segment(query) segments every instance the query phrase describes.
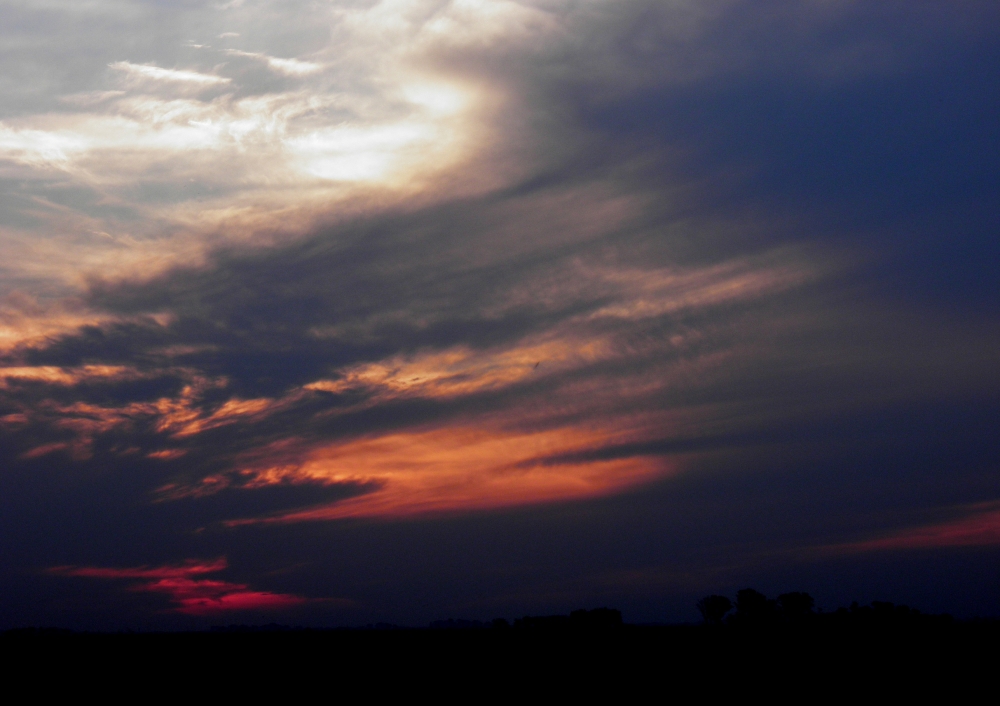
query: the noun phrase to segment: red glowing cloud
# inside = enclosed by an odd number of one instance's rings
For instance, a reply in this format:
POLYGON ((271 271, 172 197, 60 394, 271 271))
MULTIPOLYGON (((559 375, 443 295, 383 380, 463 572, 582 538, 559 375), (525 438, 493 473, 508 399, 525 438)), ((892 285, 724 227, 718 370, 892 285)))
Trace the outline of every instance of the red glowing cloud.
POLYGON ((229 566, 224 557, 213 561, 188 560, 182 564, 156 567, 112 568, 96 567, 52 567, 48 573, 64 576, 109 579, 140 579, 139 583, 130 586, 130 590, 167 594, 174 605, 173 612, 189 615, 202 616, 234 611, 282 609, 306 603, 309 599, 294 595, 250 590, 248 585, 208 579, 196 579, 192 577, 224 570, 229 566))

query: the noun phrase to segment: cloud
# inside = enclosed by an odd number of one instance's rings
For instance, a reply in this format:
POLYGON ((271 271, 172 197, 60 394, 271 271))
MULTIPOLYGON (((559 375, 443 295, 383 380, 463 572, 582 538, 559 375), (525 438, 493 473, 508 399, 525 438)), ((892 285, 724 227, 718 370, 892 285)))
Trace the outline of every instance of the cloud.
POLYGON ((191 578, 228 569, 228 562, 223 558, 210 562, 189 560, 179 565, 168 565, 156 567, 115 568, 62 566, 49 569, 48 573, 59 576, 119 580, 140 579, 139 583, 132 584, 128 589, 134 591, 167 594, 174 605, 173 612, 195 616, 207 616, 240 611, 269 611, 286 609, 306 604, 308 599, 294 595, 250 590, 247 585, 207 579, 191 578))
POLYGON ((181 463, 155 493, 160 502, 209 497, 234 487, 247 497, 268 488, 301 485, 316 497, 296 509, 246 502, 255 515, 219 498, 217 521, 271 521, 432 514, 592 497, 660 480, 678 472, 677 449, 698 449, 705 425, 725 424, 721 436, 753 442, 755 431, 790 414, 825 415, 840 409, 822 390, 877 369, 883 382, 867 386, 868 404, 883 404, 901 382, 917 395, 926 367, 910 374, 893 355, 881 360, 871 356, 891 330, 870 318, 843 341, 814 318, 803 320, 831 273, 810 250, 786 247, 751 254, 727 253, 697 264, 652 265, 669 257, 649 242, 637 254, 622 246, 641 242, 647 216, 641 205, 580 186, 587 198, 563 195, 559 191, 476 200, 333 227, 281 247, 219 250, 207 264, 174 269, 146 280, 93 280, 87 303, 120 322, 22 349, 32 376, 68 376, 100 364, 115 372, 139 364, 143 376, 163 375, 175 385, 88 406, 31 402, 18 410, 64 435, 75 433, 76 455, 95 447, 101 436, 143 429, 142 450, 147 457, 169 448, 181 463), (500 232, 509 246, 499 251, 484 246, 500 232), (576 209, 553 216, 552 204, 570 200, 576 209), (817 398, 793 390, 819 389, 817 398), (781 397, 783 388, 803 399, 781 397))
POLYGON ((168 69, 150 65, 139 65, 124 61, 109 64, 109 68, 123 72, 134 80, 141 81, 145 80, 188 83, 206 87, 229 83, 231 79, 223 77, 186 70, 168 69))
MULTIPOLYGON (((601 496, 668 475, 671 466, 658 459, 636 457, 598 461, 542 463, 544 455, 566 454, 566 450, 608 443, 603 429, 561 428, 535 433, 492 431, 477 427, 454 427, 398 434, 383 434, 374 439, 366 439, 317 449, 299 468, 289 469, 294 475, 316 480, 378 484, 378 490, 357 497, 262 519, 270 524, 361 517, 395 517, 460 512, 601 496)), ((226 524, 235 527, 255 522, 241 518, 226 524)))
MULTIPOLYGON (((190 463, 186 478, 175 481, 166 497, 206 496, 231 484, 258 486, 294 482, 372 487, 364 499, 349 500, 354 515, 458 510, 591 496, 659 477, 666 464, 645 458, 576 464, 534 464, 537 440, 563 438, 549 454, 569 455, 604 444, 638 441, 665 415, 654 398, 698 369, 707 375, 733 355, 729 340, 710 341, 697 319, 721 317, 714 326, 731 326, 729 309, 786 296, 818 276, 792 251, 700 267, 643 267, 636 263, 595 261, 580 254, 602 231, 578 231, 576 216, 567 223, 544 221, 551 199, 532 197, 527 204, 489 201, 401 216, 382 224, 359 224, 380 234, 383 245, 349 230, 334 240, 327 231, 285 248, 221 253, 210 266, 176 270, 147 282, 94 282, 90 302, 110 313, 131 317, 138 323, 95 330, 89 337, 69 336, 25 352, 32 361, 63 372, 85 360, 126 359, 183 381, 168 396, 129 400, 100 410, 119 429, 137 425, 160 437, 144 453, 159 453, 164 446, 209 450, 230 468, 205 467, 203 479, 190 463), (466 248, 500 230, 510 234, 544 224, 566 230, 559 256, 527 238, 523 250, 484 255, 471 273, 463 252, 448 262, 449 241, 434 230, 412 243, 406 241, 442 217, 472 224, 486 215, 500 221, 485 232, 456 228, 466 248), (437 478, 443 467, 430 455, 424 463, 406 465, 407 444, 424 445, 436 438, 445 457, 469 455, 468 467, 437 478), (371 436, 396 440, 377 469, 361 470, 350 450, 371 436), (470 461, 480 448, 514 456, 492 465, 470 461), (652 405, 640 426, 628 405, 652 405), (144 317, 153 310, 171 312, 162 325, 144 317), (615 388, 618 402, 591 404, 615 388), (461 421, 472 426, 454 435, 443 430, 461 421), (426 263, 436 257, 435 280, 426 279, 426 263), (262 451, 252 463, 239 460, 257 447, 262 451), (315 460, 332 454, 341 460, 331 466, 315 460), (652 337, 644 343, 632 338, 638 329, 652 337), (382 277, 386 267, 397 272, 389 284, 382 277), (511 271, 511 257, 526 262, 511 271), (358 468, 341 474, 338 463, 358 468), (390 472, 393 462, 408 470, 390 472)), ((591 210, 617 211, 591 199, 591 210)), ((616 213, 614 229, 628 221, 616 213)))
MULTIPOLYGON (((322 64, 295 59, 273 57, 262 53, 248 52, 231 49, 224 52, 228 55, 258 59, 262 61, 275 71, 292 76, 304 76, 323 69, 322 64)), ((219 36, 239 36, 230 33, 219 36)))
MULTIPOLYGON (((289 16, 292 27, 335 26, 339 44, 352 49, 338 53, 332 45, 310 53, 315 59, 280 58, 282 52, 153 45, 124 59, 81 65, 70 92, 53 89, 52 102, 0 117, 0 160, 16 165, 29 202, 8 201, 7 250, 17 243, 17 262, 55 281, 72 282, 80 271, 155 269, 202 254, 217 240, 295 236, 326 215, 334 202, 356 213, 358 198, 407 198, 480 149, 487 137, 480 121, 484 86, 421 68, 418 26, 407 28, 389 53, 373 27, 382 16, 360 8, 268 7, 239 10, 257 27, 254 41, 267 44, 274 28, 268 12, 289 16), (81 196, 65 204, 52 202, 48 185, 55 180, 81 196)), ((151 24, 199 16, 210 9, 189 8, 168 18, 150 17, 150 8, 134 7, 117 33, 146 32, 151 24)), ((88 42, 70 32, 72 45, 91 53, 88 42)), ((102 57, 106 47, 92 50, 102 57)))
POLYGON ((838 553, 861 553, 865 552, 934 549, 957 547, 1000 546, 1000 513, 995 502, 977 504, 963 509, 965 516, 955 520, 918 527, 904 529, 888 536, 859 542, 829 547, 828 551, 838 553))
MULTIPOLYGON (((570 503, 634 529, 631 505, 649 512, 629 576, 656 576, 668 543, 702 577, 720 557, 790 555, 786 545, 845 545, 862 535, 896 543, 979 542, 989 529, 947 527, 907 534, 939 506, 992 503, 1000 490, 983 476, 989 405, 998 387, 995 273, 995 95, 995 5, 969 3, 960 12, 913 4, 693 2, 508 2, 389 0, 371 3, 260 2, 225 6, 89 5, 40 17, 28 4, 17 6, 23 49, 0 54, 0 256, 0 457, 5 466, 5 534, 68 571, 111 572, 193 614, 271 599, 245 585, 205 579, 213 562, 114 570, 96 541, 64 555, 56 535, 107 531, 106 546, 152 536, 160 556, 230 556, 251 545, 265 558, 302 551, 304 565, 321 566, 403 520, 412 528, 514 523, 515 510, 554 522, 570 503)), ((389 564, 385 554, 346 565, 389 564)))

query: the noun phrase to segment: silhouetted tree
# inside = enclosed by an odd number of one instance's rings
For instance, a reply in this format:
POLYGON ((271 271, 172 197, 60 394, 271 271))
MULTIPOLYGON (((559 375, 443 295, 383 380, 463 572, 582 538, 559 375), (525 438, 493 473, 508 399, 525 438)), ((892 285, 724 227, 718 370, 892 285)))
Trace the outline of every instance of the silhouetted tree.
POLYGON ((735 604, 736 612, 732 619, 736 624, 758 626, 772 622, 776 614, 775 602, 769 599, 763 594, 750 588, 737 591, 735 604))
POLYGON ((774 601, 755 590, 747 588, 737 592, 734 604, 724 596, 710 595, 703 598, 696 604, 707 625, 726 624, 741 631, 767 633, 785 626, 796 626, 795 633, 801 635, 814 631, 834 630, 853 632, 877 631, 886 635, 901 631, 944 630, 962 624, 947 614, 929 615, 904 605, 896 605, 890 602, 875 601, 870 605, 860 605, 857 601, 831 612, 817 611, 813 597, 804 592, 792 592, 781 594, 774 601))
POLYGON ((570 615, 534 616, 527 616, 514 620, 513 627, 517 629, 551 630, 599 630, 622 627, 623 623, 621 612, 615 609, 607 608, 598 608, 591 610, 583 609, 572 611, 570 615))
POLYGON ((526 616, 514 620, 513 627, 517 629, 546 630, 552 631, 559 630, 564 630, 568 628, 570 624, 570 618, 566 615, 551 615, 549 616, 526 616))
POLYGON ((813 610, 815 603, 814 599, 807 593, 801 592, 790 592, 778 596, 777 600, 777 604, 783 618, 790 622, 800 622, 807 619, 814 614, 813 610))
POLYGON ((620 627, 623 623, 620 610, 603 607, 590 610, 581 609, 570 612, 570 622, 573 627, 592 629, 603 629, 620 627))
POLYGON ((733 605, 729 598, 719 595, 712 594, 703 598, 697 603, 697 607, 703 618, 706 624, 715 625, 721 624, 726 614, 732 609, 733 605))

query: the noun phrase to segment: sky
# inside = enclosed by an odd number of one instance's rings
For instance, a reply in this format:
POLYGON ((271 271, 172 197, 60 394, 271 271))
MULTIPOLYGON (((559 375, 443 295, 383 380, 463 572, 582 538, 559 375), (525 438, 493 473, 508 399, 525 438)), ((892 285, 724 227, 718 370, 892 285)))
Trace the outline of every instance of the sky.
POLYGON ((1000 9, 995 2, 805 0, 0 0, 0 627, 49 626, 95 630, 185 630, 230 623, 335 626, 509 617, 611 605, 630 622, 696 621, 695 601, 708 593, 809 591, 823 607, 885 599, 962 617, 1000 615, 1000 237, 1000 9))

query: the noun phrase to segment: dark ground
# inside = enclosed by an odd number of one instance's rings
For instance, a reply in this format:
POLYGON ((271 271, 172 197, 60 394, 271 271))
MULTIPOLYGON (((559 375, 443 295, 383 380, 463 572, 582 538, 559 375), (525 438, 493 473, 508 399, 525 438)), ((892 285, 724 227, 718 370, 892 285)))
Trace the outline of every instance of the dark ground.
POLYGON ((0 634, 6 683, 27 679, 41 689, 140 697, 151 692, 199 694, 252 694, 259 690, 291 696, 320 689, 326 700, 362 692, 370 695, 404 693, 450 698, 572 693, 629 696, 644 694, 659 702, 693 692, 776 695, 819 700, 827 694, 888 697, 901 694, 941 693, 955 697, 983 686, 992 690, 1000 644, 1000 622, 933 619, 901 625, 815 623, 764 627, 708 626, 626 626, 580 629, 556 628, 265 630, 235 629, 193 633, 77 633, 41 630, 17 630, 0 634))

